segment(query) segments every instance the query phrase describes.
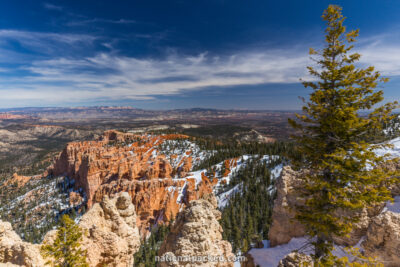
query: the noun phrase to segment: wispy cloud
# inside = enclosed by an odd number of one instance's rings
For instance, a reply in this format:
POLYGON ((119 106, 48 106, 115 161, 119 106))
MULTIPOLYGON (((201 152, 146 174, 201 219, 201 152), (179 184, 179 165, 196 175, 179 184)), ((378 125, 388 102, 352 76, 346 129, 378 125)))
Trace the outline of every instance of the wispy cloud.
POLYGON ((89 24, 107 23, 114 24, 133 24, 137 22, 135 20, 125 19, 117 19, 117 20, 98 18, 91 18, 93 19, 76 20, 70 21, 65 24, 68 26, 83 26, 89 24))
MULTIPOLYGON (((106 100, 147 100, 155 98, 161 95, 174 95, 190 90, 200 90, 204 88, 232 87, 236 86, 281 83, 298 83, 300 78, 309 78, 305 66, 312 64, 307 53, 308 43, 294 47, 283 49, 260 49, 256 51, 240 51, 227 55, 217 55, 206 52, 194 55, 187 55, 173 52, 162 58, 141 58, 125 56, 112 51, 107 53, 95 53, 91 56, 65 56, 53 54, 46 59, 36 59, 12 69, 8 68, 0 69, 2 73, 22 72, 22 75, 0 75, 0 106, 8 106, 12 103, 37 103, 44 102, 53 105, 64 105, 68 103, 85 103, 89 101, 106 100)), ((10 39, 16 40, 23 45, 34 47, 59 46, 64 43, 70 47, 75 46, 80 47, 82 42, 90 43, 97 38, 89 35, 83 35, 29 32, 6 30, 0 30, 0 50, 4 41, 10 39)), ((389 42, 361 42, 362 46, 358 49, 363 56, 360 64, 373 65, 385 75, 394 76, 400 76, 400 48, 389 42)))
POLYGON ((40 53, 55 56, 67 53, 68 51, 72 52, 79 47, 91 45, 98 37, 86 34, 70 34, 60 33, 38 32, 11 30, 2 29, 4 30, 0 30, 0 49, 5 47, 10 50, 11 53, 15 53, 18 49, 14 47, 16 42, 19 47, 40 53))
POLYGON ((83 34, 73 34, 40 32, 23 31, 13 30, 0 30, 0 40, 2 41, 6 39, 11 39, 16 40, 22 43, 29 44, 33 43, 39 43, 39 42, 44 44, 48 41, 56 41, 62 43, 66 43, 70 44, 78 42, 90 42, 97 38, 91 35, 83 34))
POLYGON ((50 3, 43 3, 43 7, 50 10, 55 10, 59 11, 63 10, 63 7, 61 6, 50 3))
POLYGON ((270 51, 266 52, 242 53, 223 57, 208 56, 206 53, 195 56, 171 55, 163 59, 142 59, 119 56, 103 53, 92 57, 81 59, 69 59, 65 58, 37 61, 24 68, 32 74, 20 79, 0 79, 0 89, 3 96, 2 101, 16 101, 20 99, 41 99, 53 103, 81 101, 99 98, 106 99, 150 99, 155 96, 177 94, 184 90, 191 90, 209 87, 225 87, 241 85, 252 85, 266 83, 287 83, 298 82, 299 78, 305 75, 304 66, 308 58, 306 54, 300 55, 289 54, 282 51, 270 51))

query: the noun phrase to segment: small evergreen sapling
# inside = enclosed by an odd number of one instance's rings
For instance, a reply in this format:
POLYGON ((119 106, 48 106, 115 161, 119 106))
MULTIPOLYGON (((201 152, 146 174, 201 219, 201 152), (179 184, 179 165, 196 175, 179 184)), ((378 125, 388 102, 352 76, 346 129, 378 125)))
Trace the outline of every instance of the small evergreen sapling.
POLYGON ((63 215, 60 222, 60 226, 58 227, 56 239, 55 239, 53 244, 43 244, 41 248, 41 253, 43 257, 49 259, 47 263, 52 266, 59 267, 85 267, 89 266, 86 261, 86 251, 80 248, 80 243, 82 240, 83 232, 68 215, 63 215))

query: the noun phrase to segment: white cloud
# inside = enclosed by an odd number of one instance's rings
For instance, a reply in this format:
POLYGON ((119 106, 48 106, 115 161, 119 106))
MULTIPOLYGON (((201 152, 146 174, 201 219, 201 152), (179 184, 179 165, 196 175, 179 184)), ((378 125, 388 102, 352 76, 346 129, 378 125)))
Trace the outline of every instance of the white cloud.
MULTIPOLYGON (((118 55, 113 52, 96 54, 92 56, 83 57, 59 56, 52 55, 52 59, 32 61, 17 70, 30 73, 24 77, 0 75, 0 106, 16 106, 12 103, 36 103, 42 101, 51 105, 63 105, 63 103, 83 103, 88 101, 129 99, 136 100, 152 99, 158 95, 169 95, 178 94, 185 90, 195 90, 212 87, 229 87, 243 85, 254 85, 272 83, 298 83, 300 78, 309 78, 305 67, 312 64, 307 53, 308 49, 308 44, 298 45, 290 49, 270 49, 255 51, 240 51, 230 55, 215 55, 206 52, 195 55, 183 55, 176 52, 162 59, 148 58, 137 58, 118 55)), ((362 46, 358 49, 363 56, 361 62, 363 64, 373 65, 385 75, 394 76, 400 75, 400 49, 389 42, 372 41, 370 42, 361 42, 362 46)), ((15 39, 27 46, 34 47, 58 46, 62 43, 78 47, 83 42, 91 43, 96 37, 85 35, 25 32, 21 31, 0 30, 0 50, 2 40, 15 39)), ((4 74, 9 68, 1 70, 4 74)))
POLYGON ((62 58, 35 62, 30 66, 25 68, 34 74, 20 79, 0 78, 0 88, 3 100, 14 101, 21 99, 41 99, 52 102, 69 101, 81 101, 98 98, 109 99, 148 99, 156 95, 169 95, 178 93, 182 90, 190 90, 211 87, 264 84, 265 83, 287 83, 298 82, 300 77, 304 76, 306 72, 304 67, 307 62, 308 55, 287 54, 283 51, 270 51, 266 52, 240 53, 230 56, 215 58, 204 53, 197 56, 183 56, 173 55, 161 60, 123 57, 103 53, 96 56, 83 59, 72 59, 62 58))

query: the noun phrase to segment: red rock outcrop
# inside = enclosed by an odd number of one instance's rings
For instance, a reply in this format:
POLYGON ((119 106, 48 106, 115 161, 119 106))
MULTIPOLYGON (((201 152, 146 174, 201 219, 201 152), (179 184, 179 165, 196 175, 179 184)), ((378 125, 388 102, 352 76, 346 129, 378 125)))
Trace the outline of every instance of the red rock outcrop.
POLYGON ((105 195, 112 196, 120 192, 129 192, 138 215, 138 224, 142 231, 154 223, 165 222, 173 217, 186 205, 192 200, 197 199, 203 195, 211 193, 213 185, 218 181, 211 182, 203 173, 200 182, 188 175, 192 167, 192 154, 191 150, 186 151, 181 157, 177 166, 172 166, 171 162, 179 156, 172 155, 168 158, 159 151, 159 147, 165 140, 185 139, 189 137, 182 135, 140 135, 115 131, 108 131, 96 141, 75 142, 69 143, 56 159, 53 165, 48 169, 47 173, 56 176, 65 175, 74 179, 76 188, 82 188, 87 198, 89 209, 95 202, 100 202, 105 195), (186 178, 171 179, 172 176, 186 178))

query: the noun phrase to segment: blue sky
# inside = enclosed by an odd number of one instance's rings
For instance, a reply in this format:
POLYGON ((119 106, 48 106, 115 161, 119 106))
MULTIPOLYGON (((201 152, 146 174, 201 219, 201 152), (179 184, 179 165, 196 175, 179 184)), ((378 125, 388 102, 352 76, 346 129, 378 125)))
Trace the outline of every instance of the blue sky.
POLYGON ((198 107, 232 109, 296 110, 302 106, 298 96, 305 96, 309 93, 299 82, 300 78, 307 79, 306 66, 312 64, 307 54, 309 47, 318 48, 322 46, 324 25, 320 17, 324 9, 331 3, 342 5, 348 28, 360 28, 360 37, 356 49, 363 55, 360 65, 373 65, 392 80, 383 87, 387 101, 400 99, 400 4, 398 0, 353 0, 349 1, 301 0, 262 1, 248 0, 159 0, 134 1, 122 0, 71 1, 5 0, 0 2, 0 108, 34 106, 126 105, 148 109, 166 109, 198 107))

